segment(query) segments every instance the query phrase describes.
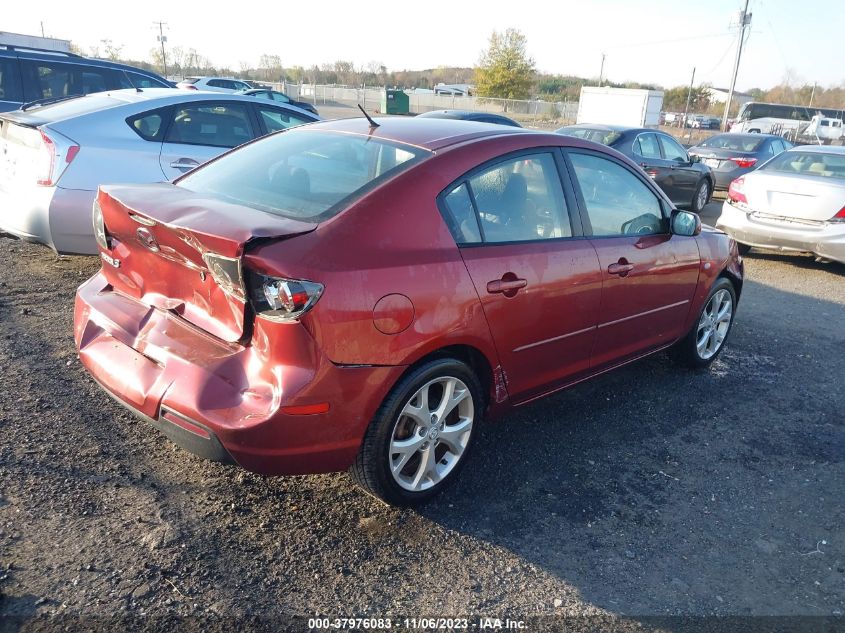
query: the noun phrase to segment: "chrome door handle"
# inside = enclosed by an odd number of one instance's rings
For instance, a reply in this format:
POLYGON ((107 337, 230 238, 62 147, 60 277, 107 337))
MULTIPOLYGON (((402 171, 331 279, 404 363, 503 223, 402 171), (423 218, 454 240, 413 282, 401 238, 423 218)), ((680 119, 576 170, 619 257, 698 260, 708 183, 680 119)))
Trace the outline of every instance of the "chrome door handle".
POLYGON ((624 259, 616 263, 610 264, 607 269, 607 273, 618 275, 624 277, 628 275, 628 273, 634 269, 634 265, 628 263, 624 259))
POLYGON ((188 158, 181 158, 169 164, 172 169, 182 169, 189 170, 199 165, 198 161, 188 158))
POLYGON ((487 292, 492 294, 501 293, 505 294, 506 296, 515 294, 518 290, 527 286, 527 280, 518 278, 516 279, 504 279, 494 280, 487 283, 487 292))

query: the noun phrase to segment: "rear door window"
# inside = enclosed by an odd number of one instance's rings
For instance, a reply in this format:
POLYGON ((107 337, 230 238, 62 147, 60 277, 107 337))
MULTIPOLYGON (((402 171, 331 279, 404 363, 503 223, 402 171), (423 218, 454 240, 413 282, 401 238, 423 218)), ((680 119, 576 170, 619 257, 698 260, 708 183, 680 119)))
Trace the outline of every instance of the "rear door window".
POLYGON ((74 84, 79 82, 73 77, 73 65, 48 61, 20 60, 21 68, 25 77, 25 100, 30 101, 68 96, 81 93, 81 88, 74 88, 74 84))
POLYGON ((484 243, 501 243, 531 241, 572 236, 571 223, 558 171, 553 155, 547 152, 509 159, 495 164, 471 176, 442 197, 446 222, 458 244, 475 243, 483 239, 484 243))
POLYGON ((230 148, 243 144, 256 136, 250 121, 249 112, 245 104, 235 103, 213 103, 200 102, 184 105, 176 108, 173 119, 167 133, 166 142, 230 148))
POLYGON ((659 146, 655 134, 649 133, 638 135, 638 137, 634 144, 634 152, 639 155, 645 158, 656 159, 661 159, 660 147, 659 146))
POLYGON ((121 87, 120 73, 112 69, 90 65, 41 60, 21 60, 21 66, 25 81, 25 99, 28 101, 94 93, 101 92, 121 87))

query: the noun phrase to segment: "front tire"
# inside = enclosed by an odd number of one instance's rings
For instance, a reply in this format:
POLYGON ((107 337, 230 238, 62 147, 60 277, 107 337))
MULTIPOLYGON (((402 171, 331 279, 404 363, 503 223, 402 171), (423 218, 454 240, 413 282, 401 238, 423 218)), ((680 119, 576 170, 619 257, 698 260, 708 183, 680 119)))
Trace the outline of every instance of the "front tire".
POLYGON ((708 180, 704 179, 699 184, 694 193, 691 205, 692 211, 699 215, 710 200, 711 188, 708 180))
POLYGON ((476 428, 484 410, 483 392, 478 378, 466 364, 455 359, 445 358, 430 361, 413 370, 392 389, 376 413, 367 430, 355 462, 349 471, 353 479, 368 493, 392 505, 409 506, 421 504, 438 494, 453 481, 466 462, 476 428))
POLYGON ((698 318, 688 334, 677 345, 676 350, 678 358, 683 364, 695 368, 704 368, 711 364, 721 352, 732 328, 737 302, 735 290, 731 281, 723 277, 717 280, 710 292, 698 318))

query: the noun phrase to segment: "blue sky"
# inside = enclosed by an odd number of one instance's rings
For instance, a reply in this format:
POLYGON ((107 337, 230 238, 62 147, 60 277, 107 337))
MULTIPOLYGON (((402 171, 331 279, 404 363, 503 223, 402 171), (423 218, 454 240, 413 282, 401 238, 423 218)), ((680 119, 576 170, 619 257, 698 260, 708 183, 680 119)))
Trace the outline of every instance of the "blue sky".
MULTIPOLYGON (((519 28, 527 35, 529 51, 542 71, 598 77, 602 53, 606 53, 605 76, 614 81, 632 80, 669 86, 688 84, 693 65, 696 69, 696 84, 707 82, 718 87, 728 85, 737 40, 731 26, 743 0, 563 0, 525 4, 501 0, 472 1, 378 2, 322 0, 312 4, 287 2, 226 4, 148 0, 130 11, 124 2, 41 0, 33 4, 15 2, 4 10, 2 30, 38 34, 43 20, 46 34, 72 40, 85 48, 107 38, 120 45, 128 56, 147 59, 156 42, 153 20, 166 20, 169 43, 197 50, 217 64, 239 69, 241 61, 256 65, 261 53, 278 54, 285 65, 312 65, 343 59, 364 65, 377 60, 393 70, 430 68, 442 65, 475 65, 493 29, 519 28)), ((775 86, 790 72, 793 79, 828 86, 845 83, 841 38, 845 35, 845 8, 842 0, 751 0, 752 25, 738 80, 738 89, 775 86)))

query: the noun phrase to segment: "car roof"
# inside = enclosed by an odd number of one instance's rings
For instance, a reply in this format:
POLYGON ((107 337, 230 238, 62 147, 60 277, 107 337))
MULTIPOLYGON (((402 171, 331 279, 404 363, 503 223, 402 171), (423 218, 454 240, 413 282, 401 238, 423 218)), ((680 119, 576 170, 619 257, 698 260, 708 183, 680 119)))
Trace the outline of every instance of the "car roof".
MULTIPOLYGON (((123 89, 89 94, 27 110, 3 113, 1 117, 18 121, 30 125, 39 125, 56 122, 108 109, 135 104, 144 104, 151 108, 194 101, 212 99, 216 101, 238 101, 255 103, 254 99, 247 95, 199 90, 188 91, 175 88, 147 88, 138 90, 132 89, 123 89), (91 103, 88 108, 82 100, 87 100, 91 103)), ((288 104, 274 103, 275 107, 285 108, 312 118, 314 114, 288 104)))
POLYGON ((845 146, 831 146, 809 145, 801 145, 792 148, 786 151, 794 153, 800 152, 809 153, 828 154, 845 155, 845 146))
POLYGON ((45 61, 53 61, 61 63, 90 65, 118 70, 124 70, 153 77, 168 82, 164 77, 152 71, 115 61, 83 56, 73 53, 17 46, 0 45, 0 57, 15 57, 23 59, 33 59, 45 61))
POLYGON ((588 129, 602 131, 610 131, 622 133, 624 132, 639 131, 648 131, 652 132, 657 130, 645 128, 639 128, 620 125, 600 124, 582 123, 584 124, 577 124, 565 126, 560 129, 573 128, 588 129))
MULTIPOLYGON (((415 146, 434 151, 469 140, 511 134, 540 134, 539 132, 496 124, 447 118, 421 117, 408 118, 402 117, 379 117, 374 119, 379 126, 373 129, 364 117, 319 122, 308 126, 307 130, 321 130, 362 135, 415 146)), ((298 128, 304 132, 307 128, 298 128)))
POLYGON ((418 116, 424 116, 456 118, 456 119, 463 118, 467 119, 472 117, 489 115, 498 116, 503 116, 495 113, 478 112, 469 110, 449 109, 444 109, 442 110, 434 110, 423 113, 418 116))
POLYGON ((423 113, 417 116, 425 118, 434 118, 461 119, 469 121, 480 121, 493 122, 491 119, 499 120, 503 125, 510 125, 516 127, 521 127, 516 121, 500 113, 472 111, 470 110, 445 109, 443 110, 436 110, 423 113))
POLYGON ((778 135, 773 134, 753 133, 736 133, 726 132, 724 133, 716 134, 708 138, 724 137, 728 137, 748 139, 752 138, 775 139, 783 138, 778 135))

